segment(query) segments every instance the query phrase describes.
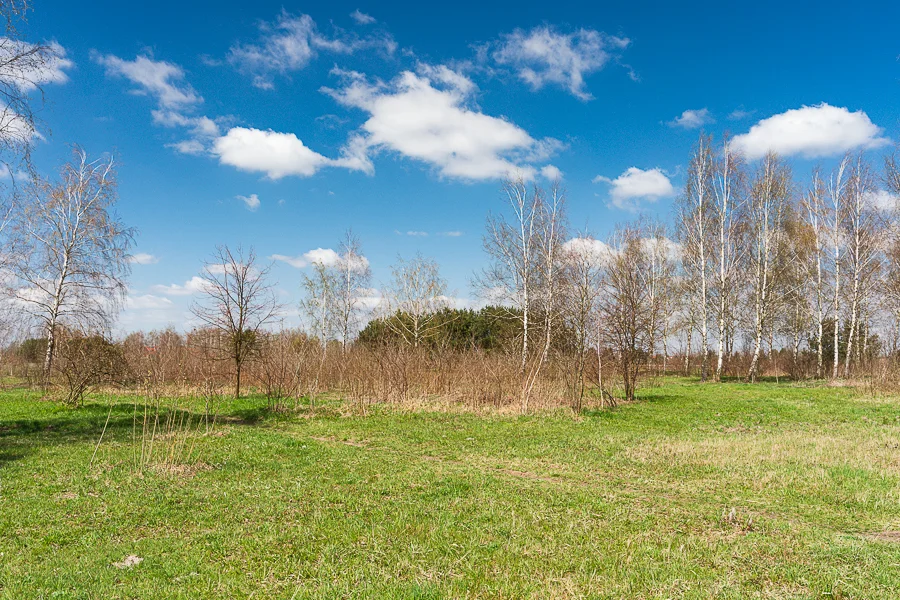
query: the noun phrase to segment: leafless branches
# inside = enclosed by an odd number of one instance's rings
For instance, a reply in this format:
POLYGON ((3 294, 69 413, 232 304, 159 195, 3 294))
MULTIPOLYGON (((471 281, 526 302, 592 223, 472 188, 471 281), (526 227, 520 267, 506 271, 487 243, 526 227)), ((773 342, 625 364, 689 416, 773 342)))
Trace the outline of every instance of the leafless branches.
POLYGON ((191 311, 201 324, 218 334, 214 351, 233 362, 235 369, 235 396, 240 397, 242 368, 258 349, 260 334, 265 327, 275 321, 282 309, 274 293, 274 285, 268 281, 270 266, 260 268, 252 248, 245 254, 240 246, 235 253, 227 246, 219 246, 211 260, 206 263, 201 274, 204 283, 201 299, 192 305, 191 311))
POLYGON ((130 271, 128 258, 135 230, 125 226, 114 213, 117 197, 114 161, 108 157, 90 161, 83 150, 74 148, 72 161, 63 166, 58 183, 36 179, 17 206, 12 225, 10 248, 7 257, 11 278, 7 286, 8 295, 21 305, 23 310, 41 323, 47 337, 47 346, 44 370, 49 375, 52 364, 57 326, 62 323, 86 331, 105 331, 126 293, 125 281, 130 271))

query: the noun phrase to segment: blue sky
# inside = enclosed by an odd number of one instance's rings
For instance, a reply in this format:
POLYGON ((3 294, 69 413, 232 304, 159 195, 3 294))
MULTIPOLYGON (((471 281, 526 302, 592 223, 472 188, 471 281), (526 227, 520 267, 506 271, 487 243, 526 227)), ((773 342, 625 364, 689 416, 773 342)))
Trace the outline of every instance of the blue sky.
POLYGON ((193 277, 217 244, 254 246, 259 257, 292 257, 275 263, 274 273, 286 303, 296 307, 305 252, 334 247, 349 227, 358 235, 372 266, 375 286, 389 279, 391 262, 419 251, 437 259, 456 296, 467 300, 471 275, 485 263, 480 241, 487 212, 502 209, 499 178, 511 168, 539 180, 560 171, 567 189, 572 225, 604 237, 615 223, 642 211, 667 219, 691 148, 701 128, 718 136, 728 131, 750 158, 771 147, 793 158, 799 184, 815 162, 826 165, 846 150, 868 149, 874 161, 900 137, 900 40, 896 35, 900 3, 755 2, 743 3, 582 3, 407 3, 155 2, 152 9, 99 0, 88 5, 37 0, 24 33, 27 40, 57 41, 66 51, 65 80, 47 84, 36 161, 41 171, 52 172, 67 155, 67 144, 79 143, 92 154, 113 151, 119 160, 120 216, 139 229, 136 252, 153 257, 133 266, 129 307, 122 316, 120 330, 184 325, 193 277))

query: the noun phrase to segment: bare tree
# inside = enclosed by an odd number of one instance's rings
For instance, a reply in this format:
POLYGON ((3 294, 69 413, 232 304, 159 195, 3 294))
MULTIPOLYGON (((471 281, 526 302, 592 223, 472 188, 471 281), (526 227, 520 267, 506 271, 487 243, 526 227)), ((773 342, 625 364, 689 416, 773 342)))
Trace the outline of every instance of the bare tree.
POLYGON ((482 294, 494 301, 501 300, 517 308, 515 313, 521 322, 522 334, 519 366, 521 374, 525 376, 528 364, 530 331, 540 278, 540 270, 538 266, 540 241, 540 223, 544 193, 538 186, 530 187, 522 177, 504 181, 503 192, 512 213, 512 218, 508 220, 502 216, 490 215, 487 220, 487 229, 484 239, 484 247, 493 262, 484 272, 477 282, 482 294))
POLYGON ((709 135, 701 134, 690 161, 685 190, 678 203, 677 226, 677 238, 683 248, 683 265, 687 274, 686 281, 694 284, 687 290, 691 308, 699 325, 701 360, 701 379, 705 381, 708 373, 709 343, 708 327, 709 323, 709 291, 711 259, 711 239, 715 231, 713 210, 714 202, 714 178, 715 164, 709 135))
POLYGON ((811 280, 813 285, 812 300, 816 332, 816 377, 820 379, 824 376, 824 325, 829 302, 826 296, 827 255, 828 233, 826 229, 827 210, 825 203, 825 187, 818 170, 813 173, 811 186, 803 198, 799 217, 805 221, 805 228, 809 235, 810 252, 806 255, 808 259, 804 264, 807 270, 807 278, 811 280))
MULTIPOLYGON (((562 291, 563 318, 575 337, 574 342, 575 360, 571 363, 572 382, 571 387, 572 407, 575 412, 580 412, 584 393, 584 377, 589 340, 592 332, 600 330, 597 315, 597 307, 602 285, 603 265, 609 254, 607 246, 589 235, 585 234, 580 237, 568 241, 564 246, 563 264, 565 285, 562 291)), ((598 354, 599 361, 599 340, 597 340, 598 354)))
POLYGON ((359 241, 349 230, 340 246, 337 268, 339 272, 339 280, 336 291, 339 302, 339 306, 336 317, 342 352, 346 352, 347 346, 357 331, 362 318, 363 305, 362 300, 365 295, 370 293, 371 277, 371 272, 368 261, 362 253, 359 241))
POLYGON ((868 303, 868 295, 874 275, 879 271, 882 228, 882 220, 878 209, 873 203, 874 180, 868 166, 860 155, 855 162, 848 181, 844 225, 845 237, 848 241, 847 264, 852 284, 849 303, 850 319, 844 369, 844 377, 849 377, 851 359, 854 348, 854 339, 859 334, 861 318, 868 303))
POLYGON ((305 295, 301 303, 301 309, 308 318, 312 335, 316 337, 323 348, 327 348, 327 342, 333 338, 338 328, 338 319, 341 306, 338 291, 340 284, 340 275, 334 267, 321 261, 316 261, 311 264, 312 270, 310 275, 304 274, 302 285, 305 295))
POLYGON ((566 199, 565 192, 559 179, 551 185, 550 192, 539 206, 538 223, 538 242, 539 254, 537 263, 540 277, 539 300, 544 319, 544 344, 538 361, 533 370, 532 380, 537 377, 550 352, 553 337, 555 320, 559 307, 559 288, 561 283, 563 267, 563 241, 567 234, 567 227, 565 207, 566 199))
POLYGON ((897 195, 900 195, 900 156, 898 156, 899 150, 892 153, 886 157, 885 162, 884 178, 887 186, 890 191, 897 195))
POLYGON ((7 259, 10 278, 7 292, 20 303, 26 313, 40 322, 47 339, 44 376, 49 376, 55 351, 57 327, 62 323, 83 331, 102 331, 107 329, 126 294, 126 279, 130 272, 129 251, 133 242, 134 230, 123 225, 114 212, 117 197, 114 161, 110 156, 91 161, 83 150, 75 147, 72 160, 64 165, 57 183, 36 179, 16 205, 11 244, 7 259))
POLYGON ((218 246, 212 258, 205 264, 201 274, 203 285, 200 299, 192 304, 191 311, 199 321, 216 332, 220 336, 218 352, 233 363, 235 368, 235 397, 240 397, 242 371, 245 364, 258 349, 263 329, 276 320, 282 307, 277 301, 274 291, 274 285, 268 281, 271 265, 261 268, 257 264, 256 254, 252 248, 245 254, 240 246, 234 253, 227 245, 218 246))
POLYGON ((664 309, 670 302, 670 298, 674 293, 674 281, 678 248, 666 235, 666 229, 663 224, 652 221, 646 221, 641 224, 644 237, 644 252, 646 257, 648 296, 650 306, 649 345, 650 359, 655 356, 658 340, 662 339, 665 346, 670 317, 664 309))
POLYGON ((36 120, 30 96, 34 91, 43 96, 42 85, 59 76, 60 68, 67 64, 62 47, 54 43, 30 43, 22 40, 18 29, 30 8, 30 2, 23 0, 3 0, 0 4, 0 21, 5 21, 6 35, 0 38, 0 108, 0 161, 8 172, 13 172, 21 163, 30 170, 30 152, 37 134, 36 120))
POLYGON ((717 361, 715 375, 716 381, 721 381, 727 347, 726 343, 727 329, 737 292, 737 280, 743 246, 740 237, 745 231, 744 192, 745 178, 743 161, 741 156, 733 150, 726 139, 723 144, 722 155, 716 162, 713 188, 714 190, 713 216, 715 223, 716 234, 713 239, 713 245, 716 263, 715 276, 711 295, 716 299, 716 318, 718 329, 717 361))
POLYGON ((790 170, 775 154, 769 153, 763 158, 751 184, 748 205, 748 220, 751 249, 748 254, 753 325, 753 351, 747 379, 755 382, 759 372, 759 362, 764 336, 771 328, 777 300, 777 289, 780 284, 785 264, 785 220, 792 192, 790 170))
POLYGON ((605 263, 602 292, 599 304, 600 317, 604 324, 603 333, 607 347, 612 348, 619 373, 622 379, 625 399, 629 401, 634 399, 638 377, 651 351, 654 304, 651 300, 650 268, 644 229, 641 224, 619 227, 611 238, 609 256, 605 263))
POLYGON ((449 300, 447 296, 447 284, 440 274, 439 266, 435 260, 417 254, 414 258, 408 261, 400 258, 392 268, 392 283, 386 288, 385 300, 386 316, 393 315, 397 318, 388 318, 384 321, 391 330, 413 347, 417 347, 436 333, 442 322, 436 317, 439 311, 449 306, 449 300))
POLYGON ((832 297, 832 317, 834 321, 832 378, 838 378, 839 358, 839 345, 841 306, 841 266, 845 259, 843 254, 845 242, 842 225, 844 219, 845 189, 847 184, 846 177, 846 171, 850 163, 850 156, 845 156, 836 170, 832 173, 827 186, 827 191, 829 199, 829 214, 828 225, 831 249, 832 297))
POLYGON ((304 274, 302 284, 305 294, 304 298, 301 302, 301 309, 309 320, 313 335, 318 339, 321 351, 317 372, 310 391, 310 397, 313 398, 318 392, 320 377, 327 358, 329 340, 333 338, 339 327, 339 320, 342 315, 342 299, 339 295, 341 283, 341 272, 336 268, 321 261, 317 261, 312 264, 312 275, 304 274))

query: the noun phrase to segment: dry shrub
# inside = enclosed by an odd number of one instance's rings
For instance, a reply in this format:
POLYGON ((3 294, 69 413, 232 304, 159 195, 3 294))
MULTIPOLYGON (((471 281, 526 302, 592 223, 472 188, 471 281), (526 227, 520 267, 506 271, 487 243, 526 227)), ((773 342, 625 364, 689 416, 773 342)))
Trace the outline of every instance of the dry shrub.
POLYGON ((74 331, 65 331, 59 335, 56 358, 53 364, 54 383, 59 386, 63 403, 74 406, 80 405, 86 392, 93 388, 103 385, 116 384, 126 379, 127 367, 121 348, 99 335, 87 335, 74 331))

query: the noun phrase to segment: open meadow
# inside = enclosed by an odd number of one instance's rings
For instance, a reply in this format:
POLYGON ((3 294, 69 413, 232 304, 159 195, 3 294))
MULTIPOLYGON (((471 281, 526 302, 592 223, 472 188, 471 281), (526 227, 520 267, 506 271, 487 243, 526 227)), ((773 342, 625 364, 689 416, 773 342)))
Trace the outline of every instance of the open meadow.
POLYGON ((850 388, 780 383, 703 385, 685 378, 642 389, 637 402, 576 417, 562 410, 526 416, 488 412, 351 406, 334 400, 282 414, 269 414, 262 398, 223 400, 212 425, 202 399, 182 401, 176 420, 164 409, 153 433, 153 409, 132 397, 92 395, 79 410, 42 400, 37 392, 8 388, 0 398, 0 592, 2 598, 622 598, 896 598, 900 589, 900 401, 889 397, 872 398, 850 388))

